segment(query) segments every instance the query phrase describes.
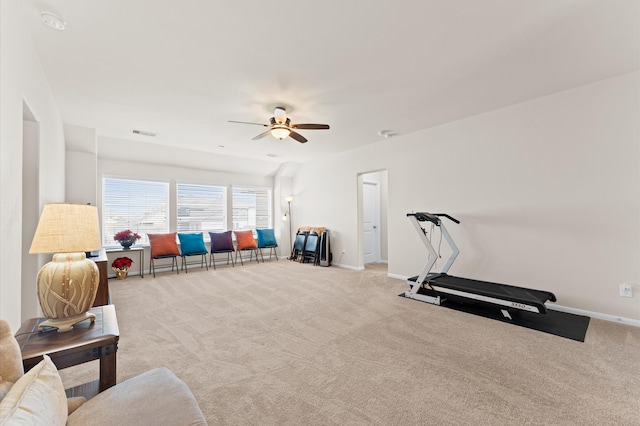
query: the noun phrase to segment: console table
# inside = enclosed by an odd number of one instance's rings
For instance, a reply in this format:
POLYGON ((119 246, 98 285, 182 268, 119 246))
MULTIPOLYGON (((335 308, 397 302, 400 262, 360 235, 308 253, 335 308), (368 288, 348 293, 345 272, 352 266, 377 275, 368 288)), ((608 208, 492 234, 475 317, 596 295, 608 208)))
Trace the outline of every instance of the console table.
POLYGON ((112 248, 106 249, 106 253, 120 253, 124 255, 131 253, 136 252, 138 253, 140 269, 139 273, 142 279, 144 276, 144 247, 137 246, 139 247, 131 247, 127 249, 121 248, 112 248))
POLYGON ((99 379, 87 384, 77 386, 66 391, 68 397, 73 396, 84 396, 88 399, 116 384, 116 353, 118 348, 119 332, 116 314, 114 305, 103 305, 89 310, 96 315, 94 324, 89 319, 74 325, 72 331, 60 333, 55 329, 44 329, 38 332, 38 325, 47 318, 33 318, 25 321, 15 335, 21 350, 24 368, 26 372, 40 362, 45 354, 49 356, 58 369, 62 369, 90 361, 99 360, 100 364, 99 379))

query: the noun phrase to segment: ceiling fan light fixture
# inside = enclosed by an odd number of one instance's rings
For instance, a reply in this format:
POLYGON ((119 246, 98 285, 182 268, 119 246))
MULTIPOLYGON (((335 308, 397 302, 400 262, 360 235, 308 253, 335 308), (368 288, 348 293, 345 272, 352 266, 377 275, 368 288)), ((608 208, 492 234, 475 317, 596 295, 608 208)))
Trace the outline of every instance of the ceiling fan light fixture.
POLYGON ((290 132, 289 128, 277 126, 272 128, 271 131, 272 136, 273 136, 277 139, 282 140, 289 136, 290 132))
POLYGON ((280 107, 276 107, 274 110, 274 118, 276 122, 280 124, 284 124, 287 119, 286 112, 285 108, 280 107))

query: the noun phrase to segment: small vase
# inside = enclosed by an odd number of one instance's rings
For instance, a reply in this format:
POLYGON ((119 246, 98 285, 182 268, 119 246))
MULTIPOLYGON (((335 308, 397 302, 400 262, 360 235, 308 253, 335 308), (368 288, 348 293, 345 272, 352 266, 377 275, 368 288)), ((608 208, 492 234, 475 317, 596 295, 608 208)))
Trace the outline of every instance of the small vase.
POLYGON ((116 274, 117 279, 122 280, 126 279, 128 273, 128 269, 123 269, 113 268, 113 269, 116 274))
POLYGON ((130 247, 134 244, 136 240, 133 238, 128 239, 118 240, 121 245, 125 250, 130 249, 130 247))

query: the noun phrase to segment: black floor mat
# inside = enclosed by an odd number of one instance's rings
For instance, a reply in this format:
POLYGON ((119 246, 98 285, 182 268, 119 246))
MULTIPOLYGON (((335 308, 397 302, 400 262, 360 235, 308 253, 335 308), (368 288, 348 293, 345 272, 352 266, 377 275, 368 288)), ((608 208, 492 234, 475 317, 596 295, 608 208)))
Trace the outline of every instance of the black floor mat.
MULTIPOLYGON (((493 305, 489 305, 481 302, 475 303, 458 303, 446 300, 440 306, 492 319, 535 330, 582 342, 584 341, 590 319, 589 317, 568 313, 548 309, 546 314, 540 314, 514 309, 509 310, 512 320, 508 319, 503 316, 500 309, 493 305)), ((404 298, 404 293, 400 294, 404 298)))

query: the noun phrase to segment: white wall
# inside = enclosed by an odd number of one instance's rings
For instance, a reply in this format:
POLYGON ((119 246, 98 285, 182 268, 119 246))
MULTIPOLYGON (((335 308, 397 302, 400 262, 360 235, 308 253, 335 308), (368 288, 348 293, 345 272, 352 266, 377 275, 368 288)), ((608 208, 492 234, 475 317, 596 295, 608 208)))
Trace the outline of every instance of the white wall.
MULTIPOLYGON (((38 179, 40 209, 46 202, 64 201, 64 141, 61 120, 55 102, 23 21, 24 14, 30 12, 28 3, 17 0, 0 1, 0 192, 2 202, 0 208, 0 272, 0 318, 7 320, 14 331, 23 320, 21 295, 22 279, 21 260, 23 256, 22 234, 23 222, 37 222, 39 211, 24 211, 22 205, 23 103, 27 104, 39 124, 40 152, 24 153, 39 156, 39 174, 33 179, 38 179)), ((37 297, 34 283, 33 298, 37 297)))
POLYGON ((97 205, 98 200, 97 195, 98 188, 97 161, 98 156, 97 149, 97 138, 95 129, 77 126, 68 125, 64 125, 64 130, 66 150, 66 165, 65 188, 66 202, 75 203, 97 205))
POLYGON ((639 134, 640 100, 639 73, 632 73, 444 125, 417 133, 391 139, 302 167, 294 179, 294 194, 297 198, 296 219, 298 224, 321 225, 331 228, 334 260, 344 247, 346 254, 338 263, 357 267, 357 173, 387 168, 389 197, 389 274, 401 277, 418 275, 426 259, 426 252, 405 214, 413 210, 447 212, 461 220, 461 224, 447 226, 462 252, 450 272, 456 275, 554 291, 560 305, 640 320, 640 161, 639 134), (618 295, 621 282, 634 283, 634 298, 622 298, 618 295))

